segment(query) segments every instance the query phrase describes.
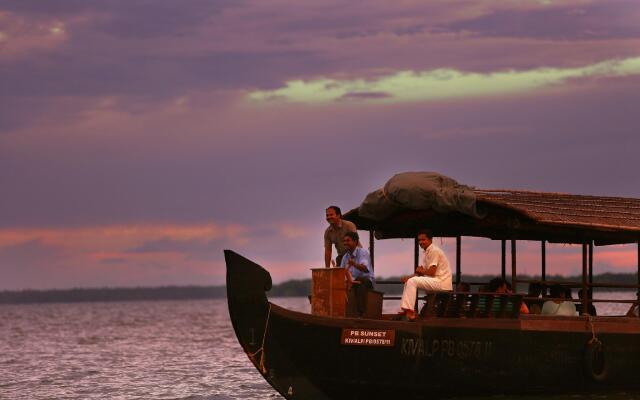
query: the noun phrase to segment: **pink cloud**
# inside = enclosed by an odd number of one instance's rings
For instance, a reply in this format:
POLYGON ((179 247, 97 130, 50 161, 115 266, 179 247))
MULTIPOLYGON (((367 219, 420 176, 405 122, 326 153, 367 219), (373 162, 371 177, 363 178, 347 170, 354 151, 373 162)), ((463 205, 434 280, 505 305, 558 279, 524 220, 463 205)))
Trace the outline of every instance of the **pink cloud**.
POLYGON ((99 226, 71 228, 0 229, 0 264, 3 270, 2 288, 37 288, 81 286, 123 286, 174 284, 212 284, 224 281, 224 270, 222 266, 222 246, 241 246, 248 241, 249 229, 240 225, 196 224, 188 225, 164 224, 150 225, 139 225, 99 226), (167 247, 158 246, 151 251, 130 251, 155 240, 167 247))
POLYGON ((626 245, 622 246, 614 246, 606 248, 597 248, 594 252, 594 263, 596 268, 600 264, 604 265, 608 270, 623 271, 629 273, 634 273, 638 271, 638 251, 635 245, 626 245))
POLYGON ((322 246, 321 238, 309 238, 310 228, 282 221, 272 225, 253 225, 205 223, 201 224, 142 224, 47 228, 0 228, 0 268, 5 279, 0 283, 0 289, 44 288, 78 286, 148 286, 174 284, 223 284, 226 273, 222 249, 231 248, 253 258, 271 269, 275 279, 284 280, 294 277, 307 278, 308 268, 320 265, 322 246), (317 253, 310 251, 307 246, 317 249, 317 253))
POLYGON ((207 224, 144 224, 101 226, 71 228, 32 228, 0 229, 0 248, 15 245, 34 240, 40 241, 46 245, 69 249, 80 248, 88 251, 124 248, 134 246, 152 240, 163 238, 170 238, 177 241, 186 241, 195 239, 206 240, 223 239, 232 243, 245 243, 246 239, 244 235, 248 232, 248 228, 238 224, 221 225, 211 223, 207 224))
POLYGON ((69 39, 68 27, 66 22, 57 18, 44 18, 32 19, 7 11, 3 11, 0 7, 0 49, 0 59, 4 62, 30 56, 35 52, 50 52, 63 45, 69 39))

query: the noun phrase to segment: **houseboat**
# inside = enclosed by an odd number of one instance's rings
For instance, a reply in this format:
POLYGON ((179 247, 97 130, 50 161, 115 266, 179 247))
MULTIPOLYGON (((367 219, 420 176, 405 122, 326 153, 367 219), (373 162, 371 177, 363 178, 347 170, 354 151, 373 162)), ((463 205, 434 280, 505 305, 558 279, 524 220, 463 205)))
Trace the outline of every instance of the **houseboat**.
MULTIPOLYGON (((375 269, 375 241, 401 238, 414 239, 419 229, 428 228, 438 237, 455 238, 456 248, 454 277, 457 283, 462 275, 461 243, 468 237, 488 238, 500 242, 501 265, 496 265, 496 275, 509 279, 515 293, 489 293, 480 288, 467 292, 420 293, 421 316, 414 322, 395 320, 394 316, 373 312, 362 318, 355 318, 343 311, 302 313, 286 309, 270 302, 266 296, 272 284, 270 273, 256 263, 231 250, 225 250, 229 314, 238 340, 249 359, 268 383, 286 399, 433 399, 460 396, 603 393, 640 390, 640 318, 632 313, 616 316, 575 315, 559 316, 520 313, 521 302, 532 299, 515 289, 533 281, 518 277, 517 249, 519 241, 534 241, 540 244, 541 263, 538 283, 545 285, 559 284, 582 289, 582 298, 572 300, 588 311, 590 304, 614 301, 637 307, 640 282, 619 284, 593 281, 593 247, 631 243, 637 250, 640 272, 640 199, 512 190, 480 189, 461 185, 452 179, 435 173, 411 172, 394 175, 383 188, 368 194, 360 206, 345 214, 344 218, 355 223, 359 230, 369 232, 369 248, 375 269), (546 256, 548 243, 577 244, 582 256, 582 280, 574 282, 554 282, 547 279, 546 256), (592 299, 589 293, 591 288, 636 289, 635 299, 625 300, 592 299)), ((414 241, 414 269, 418 264, 418 243, 414 241)), ((385 281, 377 281, 376 290, 384 293, 385 281)))

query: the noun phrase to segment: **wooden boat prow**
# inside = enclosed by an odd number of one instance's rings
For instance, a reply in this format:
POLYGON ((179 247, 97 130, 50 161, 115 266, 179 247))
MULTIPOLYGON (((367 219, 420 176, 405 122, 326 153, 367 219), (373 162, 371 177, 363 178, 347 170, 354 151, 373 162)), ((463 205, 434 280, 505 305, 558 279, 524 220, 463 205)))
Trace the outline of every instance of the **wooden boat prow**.
POLYGON ((280 340, 274 340, 279 337, 280 319, 270 317, 281 315, 292 315, 296 319, 304 319, 305 314, 290 311, 271 303, 267 299, 266 292, 271 289, 272 281, 269 272, 257 264, 230 250, 224 250, 227 269, 227 298, 230 318, 238 341, 253 364, 269 384, 286 398, 304 398, 323 399, 328 398, 313 385, 298 369, 293 360, 288 358, 280 340), (294 397, 293 387, 296 391, 294 397))

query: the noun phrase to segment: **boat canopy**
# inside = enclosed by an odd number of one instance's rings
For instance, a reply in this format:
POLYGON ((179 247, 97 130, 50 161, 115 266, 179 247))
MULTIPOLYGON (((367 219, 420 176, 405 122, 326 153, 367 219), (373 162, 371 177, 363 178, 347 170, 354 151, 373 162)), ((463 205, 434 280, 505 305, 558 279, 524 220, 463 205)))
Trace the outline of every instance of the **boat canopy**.
POLYGON ((450 178, 431 172, 406 172, 393 176, 383 188, 368 194, 362 204, 344 215, 344 219, 354 222, 359 229, 373 231, 376 239, 403 238, 413 238, 420 229, 429 228, 439 237, 473 236, 495 239, 540 240, 562 243, 586 243, 592 241, 597 245, 635 243, 640 241, 640 199, 498 189, 480 189, 462 185, 450 178))

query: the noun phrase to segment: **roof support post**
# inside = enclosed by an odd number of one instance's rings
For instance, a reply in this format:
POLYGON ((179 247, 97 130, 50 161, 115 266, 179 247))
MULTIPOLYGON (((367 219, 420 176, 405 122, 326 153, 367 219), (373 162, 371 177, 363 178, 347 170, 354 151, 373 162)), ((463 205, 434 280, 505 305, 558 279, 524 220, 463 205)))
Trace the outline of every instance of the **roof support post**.
POLYGON ((590 240, 588 244, 588 278, 589 284, 593 284, 593 255, 594 245, 592 240, 590 240))
MULTIPOLYGON (((414 274, 417 269, 419 265, 419 242, 417 236, 416 236, 414 240, 414 274)), ((414 306, 414 311, 415 309, 417 313, 419 309, 419 299, 417 295, 416 298, 414 306)))
POLYGON ((414 273, 417 268, 418 268, 419 264, 419 244, 417 236, 414 240, 414 273))
POLYGON ((504 240, 501 240, 501 275, 502 279, 505 279, 506 275, 506 240, 502 239, 504 240))
POLYGON ((546 240, 542 240, 541 245, 541 279, 542 281, 546 281, 546 240))
POLYGON ((511 261, 512 267, 511 280, 512 290, 514 293, 518 291, 516 287, 517 283, 516 262, 516 240, 512 239, 511 242, 511 261))
POLYGON ((374 245, 375 241, 374 234, 374 230, 369 230, 369 250, 371 262, 371 266, 373 270, 375 270, 374 255, 374 245))
POLYGON ((461 279, 461 236, 457 236, 456 239, 456 286, 460 283, 461 279))
POLYGON ((588 247, 587 243, 583 243, 582 246, 582 296, 581 300, 582 308, 582 314, 587 314, 588 312, 587 300, 588 296, 588 280, 587 282, 588 274, 588 264, 587 260, 588 256, 588 247))

